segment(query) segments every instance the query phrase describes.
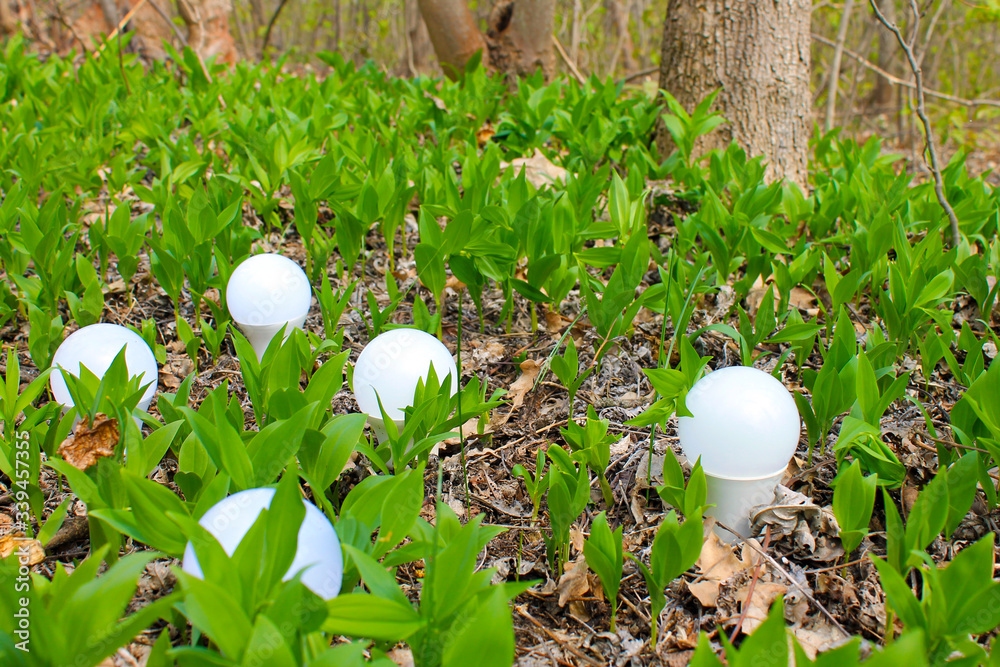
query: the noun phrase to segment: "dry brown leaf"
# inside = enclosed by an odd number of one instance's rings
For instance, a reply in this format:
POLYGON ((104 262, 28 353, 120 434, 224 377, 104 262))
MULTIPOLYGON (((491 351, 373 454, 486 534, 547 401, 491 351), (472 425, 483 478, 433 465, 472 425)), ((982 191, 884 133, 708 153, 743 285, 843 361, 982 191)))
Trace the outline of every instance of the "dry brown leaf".
POLYGON ((708 520, 705 527, 706 535, 699 559, 696 564, 701 572, 701 579, 695 583, 688 583, 688 587, 692 594, 706 607, 717 607, 720 589, 722 584, 735 574, 744 570, 752 565, 752 557, 746 556, 743 560, 735 554, 731 546, 721 541, 712 529, 714 521, 708 520))
POLYGON ((434 95, 427 91, 424 91, 424 96, 426 99, 430 99, 438 110, 447 111, 447 106, 445 102, 440 98, 434 95))
POLYGON ((551 334, 559 334, 565 323, 570 322, 556 311, 546 310, 545 313, 546 327, 546 331, 551 334))
POLYGON ((824 652, 835 648, 845 641, 844 635, 823 617, 816 615, 808 626, 798 627, 793 627, 792 631, 798 642, 811 661, 815 660, 818 653, 824 652))
POLYGON ((742 632, 749 635, 766 620, 770 606, 777 597, 787 592, 787 587, 782 584, 758 581, 754 587, 752 596, 748 605, 747 600, 749 589, 749 582, 734 593, 734 598, 748 609, 742 627, 742 632))
POLYGON ((57 453, 64 458, 67 462, 80 470, 84 470, 97 463, 99 458, 113 456, 115 447, 119 439, 119 432, 117 420, 109 417, 101 412, 95 415, 93 426, 85 420, 81 420, 76 426, 73 434, 66 438, 59 447, 57 453))
POLYGON ((800 523, 807 523, 811 520, 819 517, 820 509, 810 498, 800 493, 779 485, 776 490, 776 499, 769 503, 753 507, 750 513, 752 527, 751 534, 758 534, 767 526, 771 526, 772 532, 772 539, 789 536, 795 533, 800 523))
POLYGON ((581 555, 577 560, 567 566, 559 580, 557 589, 559 594, 558 603, 560 607, 564 607, 571 599, 584 597, 590 590, 590 581, 588 575, 588 568, 585 558, 581 555))
POLYGON ((41 543, 37 540, 33 539, 25 539, 24 533, 16 532, 0 536, 0 559, 4 559, 17 552, 19 561, 26 552, 27 561, 25 565, 32 566, 38 564, 45 560, 45 553, 41 543))
POLYGON ((761 302, 768 290, 772 291, 775 307, 780 299, 776 285, 772 282, 765 284, 761 276, 758 277, 748 291, 746 298, 748 316, 752 319, 754 318, 761 302))
POLYGON ((794 287, 789 294, 789 305, 804 311, 811 311, 816 306, 816 297, 812 292, 800 287, 794 287))
POLYGON ((510 163, 501 163, 502 168, 512 167, 517 175, 524 171, 526 180, 538 188, 557 182, 566 182, 567 170, 554 164, 536 148, 532 157, 515 159, 510 163))
POLYGON ((160 381, 167 389, 176 389, 180 386, 182 382, 181 378, 179 378, 174 374, 162 369, 159 371, 160 381))
POLYGON ((511 385, 508 393, 507 398, 511 400, 511 412, 523 404, 524 398, 527 392, 531 390, 542 366, 535 360, 531 359, 527 359, 519 364, 522 373, 511 385))
POLYGON ((506 356, 506 348, 502 343, 495 340, 491 340, 473 346, 471 355, 463 355, 463 370, 468 371, 475 371, 485 366, 496 364, 506 356))
MULTIPOLYGON (((473 436, 485 435, 493 432, 492 423, 487 422, 481 431, 479 428, 479 417, 469 419, 469 420, 462 425, 460 431, 463 437, 467 439, 473 436)), ((452 446, 461 443, 461 438, 457 436, 443 440, 441 444, 452 446)))
POLYGON ((475 133, 479 147, 483 147, 486 143, 490 141, 495 134, 495 131, 488 119, 483 126, 475 133))
POLYGON ((411 649, 403 647, 396 647, 389 651, 385 656, 401 667, 413 667, 415 663, 411 649))
POLYGON ((466 288, 466 284, 461 281, 454 276, 450 276, 446 279, 445 288, 447 289, 451 289, 456 292, 460 291, 465 288, 466 288))

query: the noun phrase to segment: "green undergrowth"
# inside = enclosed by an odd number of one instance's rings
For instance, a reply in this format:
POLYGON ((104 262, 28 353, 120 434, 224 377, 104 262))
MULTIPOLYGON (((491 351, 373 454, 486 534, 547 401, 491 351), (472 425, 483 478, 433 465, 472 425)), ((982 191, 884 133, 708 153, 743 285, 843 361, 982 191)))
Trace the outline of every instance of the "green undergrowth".
MULTIPOLYGON (((388 328, 404 302, 416 326, 442 336, 456 288, 483 329, 515 326, 515 312, 560 313, 597 336, 584 364, 571 334, 559 337, 541 372, 561 384, 571 407, 585 401, 581 388, 643 312, 663 317, 655 367, 644 370, 656 398, 630 425, 655 432, 684 407, 685 392, 717 358, 703 356, 705 339, 723 337, 738 363, 764 365, 792 383, 805 428, 803 458, 834 456, 833 504, 847 558, 867 539, 883 586, 889 620, 883 637, 858 637, 817 659, 817 664, 853 665, 864 659, 865 664, 983 664, 1000 612, 992 532, 941 564, 926 551, 935 540, 949 540, 975 502, 995 511, 1000 450, 1000 367, 997 363, 1000 193, 966 171, 960 154, 943 173, 946 192, 960 221, 961 243, 949 248, 948 222, 929 183, 919 183, 873 139, 861 145, 834 132, 814 138, 809 190, 764 180, 764 162, 733 146, 693 160, 694 140, 722 122, 705 102, 689 116, 672 101, 628 93, 613 82, 521 81, 516 92, 472 66, 461 82, 398 78, 321 53, 332 72, 323 80, 285 75, 280 64, 202 69, 188 50, 165 63, 142 65, 112 45, 80 64, 31 56, 15 36, 0 57, 0 321, 6 372, 0 391, 0 473, 26 537, 51 539, 68 509, 46 507, 55 480, 88 506, 89 555, 71 566, 32 570, 21 590, 16 554, 0 565, 0 649, 6 665, 97 664, 146 628, 161 629, 147 665, 387 665, 386 651, 405 641, 418 665, 510 665, 516 650, 511 601, 537 582, 493 580, 477 555, 505 529, 460 518, 437 497, 432 519, 421 516, 427 480, 437 476, 432 449, 472 418, 485 424, 504 399, 474 375, 453 398, 436 377, 420 388, 404 429, 382 445, 366 436, 364 416, 335 411, 332 401, 351 372, 341 316, 357 309, 370 337, 388 328), (153 284, 175 334, 168 339, 155 319, 132 307, 126 320, 164 360, 166 344, 178 341, 195 370, 235 351, 248 414, 225 381, 196 402, 190 397, 194 372, 158 399, 153 415, 137 412, 137 385, 85 377, 72 385, 80 409, 63 414, 47 397, 45 375, 25 383, 18 357, 43 372, 68 331, 106 319, 112 303, 141 304, 153 284), (295 518, 296 502, 277 502, 254 528, 252 544, 228 557, 204 539, 209 582, 181 575, 175 588, 139 610, 127 606, 143 567, 154 555, 179 558, 201 514, 231 492, 277 484, 283 500, 303 491, 334 522, 345 550, 342 595, 325 604, 300 583, 277 578, 291 557, 280 517, 295 518), (322 332, 299 332, 271 346, 260 362, 227 314, 225 285, 234 268, 256 249, 301 246, 322 321, 322 332), (897 506, 908 469, 882 425, 901 404, 919 411, 936 454, 936 472, 902 516, 897 506), (57 454, 78 413, 113 415, 121 429, 112 455, 81 471, 57 454), (562 174, 543 184, 506 165, 526 157, 562 174), (32 652, 18 651, 17 612, 25 595, 31 610, 32 652), (344 465, 358 455, 370 473, 348 490, 341 487, 344 465), (650 135, 661 116, 677 149, 658 156, 650 135), (176 463, 171 488, 150 473, 165 456, 176 463), (421 585, 403 587, 396 575, 403 566, 422 572, 421 585), (709 301, 729 304, 713 323, 698 314, 709 301), (391 268, 413 261, 419 283, 404 281, 391 268), (376 254, 390 269, 372 278, 376 254), (955 390, 949 401, 934 397, 941 385, 955 390), (875 509, 886 529, 872 529, 875 509)), ((649 592, 641 605, 651 620, 647 658, 668 629, 656 623, 672 584, 694 566, 701 548, 706 483, 698 465, 689 474, 669 455, 658 495, 669 508, 646 555, 623 550, 622 525, 613 526, 609 424, 589 406, 583 419, 570 419, 557 443, 517 467, 556 574, 569 563, 571 527, 595 514, 583 554, 603 585, 614 630, 624 568, 636 563, 649 592)), ((734 647, 722 632, 702 635, 692 664, 811 664, 797 643, 788 644, 780 599, 766 622, 734 647)), ((120 361, 108 372, 122 381, 128 375, 120 361)))

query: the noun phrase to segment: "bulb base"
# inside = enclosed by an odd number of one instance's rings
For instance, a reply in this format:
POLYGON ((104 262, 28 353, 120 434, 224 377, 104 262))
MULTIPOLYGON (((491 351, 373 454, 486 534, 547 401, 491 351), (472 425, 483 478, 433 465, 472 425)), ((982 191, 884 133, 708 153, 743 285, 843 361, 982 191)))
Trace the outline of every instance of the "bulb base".
POLYGON ((768 503, 773 500, 775 488, 785 473, 783 469, 776 473, 762 478, 728 478, 714 476, 706 473, 707 493, 707 503, 716 505, 706 511, 706 516, 711 516, 733 530, 736 534, 717 525, 713 528, 717 536, 726 543, 731 543, 740 538, 749 537, 751 528, 749 516, 752 507, 768 503))
POLYGON ((258 325, 246 324, 237 322, 239 327, 252 346, 257 355, 258 361, 262 360, 264 354, 271 341, 281 330, 285 327, 284 339, 288 337, 293 329, 302 329, 306 318, 305 314, 298 318, 276 324, 258 325))
MULTIPOLYGON (((380 418, 368 415, 368 422, 372 429, 380 445, 388 441, 388 434, 385 425, 384 420, 380 418)), ((400 419, 401 420, 392 420, 396 426, 397 432, 401 432, 405 425, 404 420, 400 419)))

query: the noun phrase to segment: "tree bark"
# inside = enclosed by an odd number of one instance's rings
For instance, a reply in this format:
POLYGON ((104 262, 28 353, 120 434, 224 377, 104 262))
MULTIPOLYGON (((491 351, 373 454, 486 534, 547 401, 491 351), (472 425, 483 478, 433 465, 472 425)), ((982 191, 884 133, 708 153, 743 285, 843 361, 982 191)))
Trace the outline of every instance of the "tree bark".
POLYGON ((110 27, 110 30, 114 30, 122 16, 116 3, 115 0, 99 0, 99 4, 105 19, 110 27))
POLYGON ((10 8, 10 4, 8 0, 0 0, 0 35, 12 34, 17 31, 19 25, 19 21, 15 14, 10 8))
POLYGON ((498 0, 494 5, 489 18, 490 58, 492 66, 500 71, 520 75, 529 75, 541 68, 546 81, 551 80, 555 72, 555 55, 552 42, 555 8, 555 0, 498 0))
POLYGON ((629 28, 629 14, 622 0, 603 0, 606 11, 606 28, 609 35, 615 35, 616 40, 611 62, 608 67, 607 76, 614 76, 616 68, 620 61, 625 73, 630 73, 638 69, 633 54, 635 49, 629 28))
POLYGON ((188 30, 187 43, 205 61, 215 56, 218 63, 234 63, 238 58, 234 40, 230 32, 229 21, 232 8, 230 0, 177 0, 178 11, 188 30))
MULTIPOLYGON (((893 73, 896 56, 897 44, 892 34, 885 30, 878 30, 878 50, 877 63, 880 68, 887 72, 893 73)), ((896 92, 891 82, 884 77, 877 75, 876 81, 871 100, 880 111, 888 109, 896 99, 896 92)), ((882 11, 889 21, 896 23, 895 2, 885 2, 882 11)), ((877 19, 872 15, 871 20, 877 23, 877 19)))
POLYGON ((436 54, 443 70, 448 77, 454 79, 458 78, 463 71, 466 63, 478 50, 487 55, 487 45, 465 0, 419 0, 419 7, 430 36, 436 54))
MULTIPOLYGON (((767 176, 772 179, 786 178, 805 188, 807 181, 807 159, 810 134, 810 1, 792 0, 784 2, 755 2, 751 0, 670 0, 664 27, 659 87, 669 92, 690 112, 712 90, 722 88, 715 104, 729 122, 696 143, 697 153, 726 146, 733 140, 751 155, 764 154, 768 160, 767 176)), ((671 149, 669 134, 662 128, 658 132, 657 141, 663 155, 671 149)))
POLYGON ((419 6, 437 57, 446 75, 454 79, 461 75, 466 63, 478 51, 482 51, 484 64, 495 70, 511 74, 529 74, 541 68, 546 79, 551 79, 555 71, 555 56, 552 43, 555 7, 555 0, 497 0, 489 14, 487 36, 482 34, 465 0, 419 0, 419 6))
POLYGON ((407 43, 403 58, 405 67, 401 68, 411 76, 431 74, 434 70, 431 58, 434 52, 427 27, 421 15, 417 0, 405 0, 405 27, 407 43))

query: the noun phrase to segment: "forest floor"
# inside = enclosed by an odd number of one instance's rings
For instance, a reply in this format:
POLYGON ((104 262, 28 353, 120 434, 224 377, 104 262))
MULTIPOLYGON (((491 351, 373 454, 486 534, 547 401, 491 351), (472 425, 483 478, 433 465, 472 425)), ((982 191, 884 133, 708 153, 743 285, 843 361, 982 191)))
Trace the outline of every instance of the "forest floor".
MULTIPOLYGON (((832 434, 824 451, 807 452, 804 439, 782 482, 781 498, 754 513, 764 537, 729 546, 709 536, 696 573, 690 571, 669 587, 658 646, 651 652, 648 593, 634 562, 626 560, 616 634, 609 631, 609 607, 596 576, 586 568, 581 549, 601 496, 595 482, 592 504, 572 529, 571 564, 560 577, 548 565, 542 534, 548 524, 532 522, 532 503, 511 470, 518 463, 533 471, 536 451, 562 439, 558 429, 593 406, 615 435, 608 475, 615 500, 607 515, 611 526, 624 526, 625 552, 646 555, 666 508, 651 487, 662 482, 663 455, 669 447, 680 456, 675 418, 653 436, 624 424, 654 401, 653 390, 641 369, 656 367, 662 332, 673 333, 658 314, 642 309, 629 335, 613 341, 600 367, 582 386, 570 416, 567 390, 539 371, 567 333, 575 338, 583 364, 589 365, 602 342, 585 320, 573 325, 580 304, 570 297, 563 312, 538 312, 539 327, 532 332, 530 312, 521 300, 509 325, 499 320, 503 299, 498 292, 483 297, 485 326, 481 329, 474 307, 451 287, 446 292, 442 322, 445 344, 456 353, 459 316, 462 320, 462 376, 478 375, 489 388, 507 390, 508 404, 494 411, 485 433, 468 435, 464 452, 457 438, 443 443, 428 465, 423 517, 432 520, 439 465, 443 472, 442 497, 463 520, 482 513, 486 523, 507 528, 480 554, 480 566, 498 568, 494 581, 532 579, 538 583, 513 602, 518 665, 687 664, 702 630, 718 645, 719 632, 734 637, 751 632, 764 618, 773 599, 784 593, 786 621, 809 653, 831 647, 856 634, 878 644, 886 633, 885 598, 870 555, 885 555, 882 501, 877 502, 869 536, 846 566, 831 505, 830 480, 836 472, 832 434)), ((159 391, 173 391, 194 368, 177 336, 172 303, 152 277, 148 257, 141 257, 133 300, 110 275, 104 320, 123 324, 153 318, 168 354, 160 373, 159 391)), ((909 402, 897 401, 882 420, 883 434, 909 472, 900 493, 904 515, 937 467, 936 445, 920 412, 909 402)), ((253 414, 230 341, 216 360, 202 353, 190 401, 195 408, 207 392, 226 380, 243 403, 249 424, 253 414)), ((948 413, 962 389, 940 368, 925 384, 915 372, 908 393, 920 396, 940 437, 949 440, 948 413)), ((1000 534, 1000 514, 978 500, 951 540, 937 539, 928 551, 939 562, 951 560, 957 549, 989 532, 1000 534)), ((49 548, 43 568, 51 571, 55 561, 67 563, 88 553, 85 505, 77 500, 49 548)), ((724 289, 700 297, 689 331, 716 322, 732 322, 733 293, 724 289)), ((388 264, 384 245, 369 245, 359 295, 369 288, 384 306, 389 300, 383 279, 388 264)), ((168 567, 177 561, 166 559, 149 564, 134 605, 165 595, 176 582, 168 567)), ((699 339, 699 353, 710 356, 712 369, 739 363, 739 351, 730 339, 710 331, 699 339)), ((353 362, 368 339, 358 300, 340 321, 353 362)), ((0 330, 0 341, 17 346, 24 383, 38 374, 27 353, 27 327, 0 330)), ((677 209, 649 210, 650 236, 664 249, 669 246, 677 209)), ((107 664, 139 665, 162 626, 142 635, 107 664)), ((282 253, 304 265, 306 253, 295 234, 267 237, 261 249, 282 253)), ((53 475, 44 479, 47 509, 51 512, 68 494, 53 475)), ((415 599, 422 573, 414 563, 400 569, 399 579, 415 599)), ((417 280, 413 260, 396 261, 395 275, 405 289, 417 280)), ((343 494, 372 471, 360 456, 340 489, 343 494)), ((391 321, 410 325, 413 297, 424 288, 414 287, 391 321)), ((772 372, 778 346, 758 347, 755 365, 772 372)), ((334 398, 335 413, 358 411, 347 385, 334 398)), ((167 456, 153 478, 169 486, 177 463, 167 456)), ((793 295, 791 305, 809 314, 817 308, 812 294, 793 295)), ((789 390, 802 391, 800 379, 789 364, 780 373, 789 390)), ((321 335, 324 327, 315 304, 304 327, 321 335)), ((986 169, 995 167, 999 151, 969 164, 986 169)), ((954 303, 956 318, 972 317, 972 304, 954 303)), ((198 321, 188 299, 180 312, 189 321, 198 321)), ((393 655, 401 665, 410 660, 407 649, 397 648, 393 655)), ((248 206, 244 212, 247 224, 260 224, 248 206)), ((903 361, 902 369, 920 369, 917 359, 903 361)), ((414 247, 416 229, 410 220, 408 247, 414 247)), ((995 360, 997 348, 987 343, 986 356, 995 360)), ((658 279, 654 269, 645 276, 648 284, 658 279)), ((128 541, 128 549, 145 548, 128 541)))

